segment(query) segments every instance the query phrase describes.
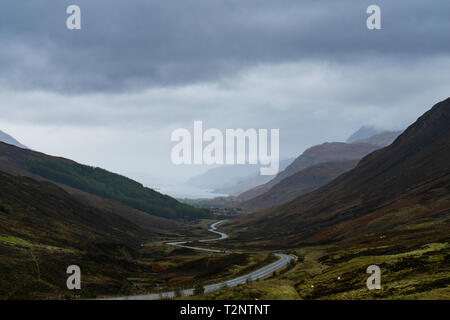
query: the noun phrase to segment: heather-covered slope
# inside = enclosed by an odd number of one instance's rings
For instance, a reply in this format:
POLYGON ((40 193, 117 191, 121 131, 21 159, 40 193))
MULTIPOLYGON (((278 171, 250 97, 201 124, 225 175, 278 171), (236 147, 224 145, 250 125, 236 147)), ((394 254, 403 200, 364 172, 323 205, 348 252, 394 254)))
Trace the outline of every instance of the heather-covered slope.
POLYGON ((29 176, 38 180, 45 179, 69 187, 68 191, 75 189, 79 190, 108 199, 118 201, 130 207, 152 215, 172 219, 178 219, 191 220, 210 216, 206 210, 194 208, 144 186, 139 183, 128 178, 102 169, 79 164, 67 159, 49 156, 38 152, 23 149, 0 142, 0 170, 15 175, 29 176))
POLYGON ((314 244, 353 239, 359 241, 367 241, 388 235, 395 237, 412 237, 416 239, 420 234, 424 239, 429 235, 447 237, 450 217, 450 98, 437 104, 414 123, 388 147, 378 150, 365 157, 354 169, 340 176, 325 186, 284 205, 238 219, 233 222, 234 228, 242 227, 239 239, 269 239, 272 245, 314 244))
POLYGON ((64 244, 77 248, 81 243, 91 243, 101 241, 130 243, 130 245, 137 244, 141 237, 150 236, 146 231, 117 215, 102 211, 82 203, 54 184, 49 182, 40 182, 27 177, 19 177, 0 172, 0 199, 1 213, 0 234, 19 237, 23 240, 57 246, 64 244))
POLYGON ((274 178, 266 184, 258 186, 243 193, 237 197, 238 202, 243 202, 252 199, 269 191, 271 188, 284 179, 308 167, 318 164, 328 162, 350 160, 360 160, 362 157, 379 148, 379 147, 364 143, 358 143, 350 144, 338 142, 332 142, 314 146, 305 151, 289 165, 286 169, 282 171, 274 178))
MULTIPOLYGON (((358 156, 363 157, 369 151, 374 151, 376 147, 368 147, 368 145, 376 146, 380 148, 389 145, 400 135, 401 131, 394 132, 383 132, 370 137, 366 139, 352 142, 352 144, 358 144, 358 149, 349 148, 347 144, 335 143, 330 144, 328 143, 308 149, 300 158, 296 168, 306 165, 308 160, 319 163, 308 167, 286 177, 271 187, 269 186, 278 180, 275 180, 269 184, 260 186, 241 195, 237 200, 238 201, 256 191, 259 192, 269 187, 271 188, 260 195, 243 202, 237 204, 244 212, 249 213, 264 210, 290 201, 301 195, 308 193, 324 185, 343 173, 355 167, 359 160, 358 156), (331 157, 348 159, 352 160, 342 160, 326 162, 321 161, 331 157), (324 151, 328 149, 329 153, 324 151), (315 151, 317 155, 313 155, 315 151)), ((290 168, 291 172, 297 170, 290 168)), ((289 173, 283 173, 284 176, 289 173)))
POLYGON ((168 230, 172 222, 142 213, 141 221, 133 222, 128 218, 115 213, 111 208, 99 209, 79 200, 53 183, 34 180, 28 177, 13 176, 0 171, 0 299, 30 299, 56 297, 62 298, 62 293, 70 294, 66 288, 66 267, 75 264, 81 267, 83 276, 83 286, 81 292, 76 292, 83 297, 92 298, 98 293, 119 292, 124 278, 147 274, 151 271, 151 266, 137 263, 142 243, 158 239, 165 231, 167 236, 173 235, 168 230), (157 230, 157 224, 166 226, 157 230))
POLYGON ((345 172, 357 166, 358 160, 345 160, 343 161, 326 162, 311 166, 300 171, 282 180, 271 188, 271 189, 263 194, 238 205, 241 208, 247 213, 267 209, 290 201, 302 195, 312 191, 324 185, 345 172))

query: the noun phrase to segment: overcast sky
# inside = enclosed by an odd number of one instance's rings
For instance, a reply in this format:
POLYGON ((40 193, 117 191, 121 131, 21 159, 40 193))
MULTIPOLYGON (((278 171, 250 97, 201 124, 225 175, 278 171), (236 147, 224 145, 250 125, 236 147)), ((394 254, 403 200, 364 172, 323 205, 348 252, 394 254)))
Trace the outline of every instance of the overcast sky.
POLYGON ((280 128, 281 157, 297 156, 307 147, 327 141, 343 141, 364 124, 387 130, 403 129, 434 104, 450 96, 450 2, 446 0, 370 0, 329 1, 271 0, 132 0, 128 1, 98 0, 1 0, 0 8, 0 128, 33 149, 126 174, 149 184, 154 176, 164 181, 183 179, 206 169, 200 166, 173 166, 170 160, 170 133, 177 128, 192 129, 194 120, 202 120, 205 128, 280 128), (66 7, 72 4, 80 5, 82 14, 82 30, 66 29, 66 7), (372 4, 380 5, 382 12, 382 30, 368 30, 366 8, 372 4))

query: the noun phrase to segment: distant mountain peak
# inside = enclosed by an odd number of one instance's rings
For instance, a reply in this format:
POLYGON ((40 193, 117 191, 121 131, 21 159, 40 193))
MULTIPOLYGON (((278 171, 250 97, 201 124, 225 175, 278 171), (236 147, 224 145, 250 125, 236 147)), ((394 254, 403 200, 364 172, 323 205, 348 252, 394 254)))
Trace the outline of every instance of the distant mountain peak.
POLYGON ((351 143, 355 141, 369 138, 378 134, 382 132, 382 131, 371 126, 362 126, 362 127, 350 136, 346 141, 347 143, 351 143))
POLYGON ((389 145, 403 132, 401 131, 385 131, 387 132, 382 132, 368 138, 356 140, 351 143, 366 143, 371 144, 377 146, 384 147, 389 145))
POLYGON ((0 130, 0 142, 3 142, 9 144, 14 145, 21 148, 28 149, 25 145, 22 144, 11 136, 4 132, 0 130))

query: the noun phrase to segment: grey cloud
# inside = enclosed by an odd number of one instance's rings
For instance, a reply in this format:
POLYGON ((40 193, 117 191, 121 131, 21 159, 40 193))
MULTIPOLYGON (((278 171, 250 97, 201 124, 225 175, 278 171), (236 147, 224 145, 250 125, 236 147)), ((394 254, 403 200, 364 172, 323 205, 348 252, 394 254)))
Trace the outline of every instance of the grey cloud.
POLYGON ((376 1, 382 7, 383 31, 371 32, 365 28, 365 9, 375 1, 358 0, 345 1, 251 0, 206 0, 174 1, 136 0, 132 1, 82 0, 75 1, 82 8, 82 31, 68 31, 65 27, 65 8, 74 1, 46 0, 25 1, 3 0, 0 5, 0 86, 18 90, 47 90, 65 93, 83 93, 143 90, 149 87, 174 86, 197 82, 213 81, 262 64, 276 64, 312 59, 331 61, 348 61, 371 54, 393 56, 399 59, 448 54, 450 47, 448 35, 450 28, 450 4, 447 0, 429 2, 416 0, 410 1, 376 1))
POLYGON ((205 128, 280 128, 281 157, 297 155, 309 146, 326 141, 344 140, 363 124, 390 130, 404 128, 435 103, 449 96, 450 88, 450 40, 449 1, 363 0, 336 1, 262 0, 136 0, 132 1, 96 0, 1 0, 0 8, 0 129, 11 134, 31 148, 120 172, 146 172, 180 178, 206 169, 194 166, 176 167, 170 163, 170 132, 179 127, 191 128, 194 120, 203 120, 205 128), (74 2, 82 7, 82 31, 68 31, 65 27, 65 8, 74 2), (374 3, 381 5, 383 31, 368 31, 365 26, 367 5, 374 3))
MULTIPOLYGON (((203 120, 206 126, 222 129, 229 128, 281 128, 283 140, 291 140, 283 149, 290 153, 297 152, 301 147, 294 141, 303 138, 302 147, 309 141, 313 143, 331 139, 343 139, 360 125, 372 125, 384 129, 400 129, 413 121, 433 103, 445 98, 450 90, 450 74, 440 72, 450 68, 450 57, 442 57, 415 59, 413 68, 408 61, 399 62, 394 59, 384 59, 370 57, 347 63, 318 63, 314 60, 297 63, 261 66, 218 82, 191 84, 185 86, 154 88, 129 93, 70 95, 64 95, 52 92, 0 92, 0 111, 3 121, 44 126, 61 126, 77 128, 84 130, 88 127, 103 128, 107 131, 146 130, 150 136, 151 131, 190 126, 194 120, 203 120)), ((160 142, 169 144, 169 132, 166 140, 160 142)))

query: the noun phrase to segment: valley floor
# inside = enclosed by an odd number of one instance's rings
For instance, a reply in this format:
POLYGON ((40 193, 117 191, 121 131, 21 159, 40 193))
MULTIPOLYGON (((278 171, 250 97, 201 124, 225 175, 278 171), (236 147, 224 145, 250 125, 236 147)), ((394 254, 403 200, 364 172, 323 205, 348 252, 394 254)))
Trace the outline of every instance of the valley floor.
POLYGON ((413 249, 403 250, 394 247, 384 246, 379 247, 338 250, 328 247, 317 247, 297 249, 288 252, 300 256, 300 261, 293 267, 274 275, 271 279, 263 281, 256 281, 233 288, 224 288, 218 291, 196 297, 196 299, 323 299, 336 299, 340 300, 357 299, 450 299, 450 247, 449 242, 443 243, 433 243, 413 249), (367 290, 366 281, 370 275, 366 273, 367 266, 377 264, 381 270, 381 290, 367 290))
MULTIPOLYGON (((269 250, 265 248, 249 247, 234 243, 232 238, 217 242, 204 242, 194 241, 191 245, 230 251, 226 253, 216 253, 166 245, 168 240, 175 239, 173 233, 146 243, 137 251, 124 247, 105 244, 98 255, 95 248, 86 248, 86 251, 41 245, 12 236, 0 236, 0 299, 89 299, 110 296, 129 296, 149 293, 174 292, 192 288, 199 283, 205 286, 230 280, 248 274, 273 262, 277 259, 271 252, 278 252, 297 257, 297 261, 271 273, 262 279, 248 281, 233 287, 225 286, 215 291, 187 297, 197 299, 450 299, 450 243, 441 237, 424 245, 422 242, 403 244, 385 241, 377 245, 363 244, 305 247, 286 250, 269 250), (78 263, 82 269, 83 284, 81 292, 75 295, 64 287, 67 277, 65 266, 78 263), (368 265, 378 265, 381 270, 381 290, 368 290, 366 286, 368 265)), ((180 241, 187 235, 189 240, 213 238, 207 230, 213 220, 204 220, 190 226, 183 236, 179 234, 180 241)))

